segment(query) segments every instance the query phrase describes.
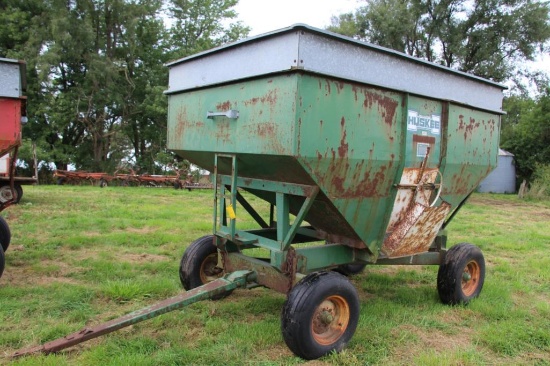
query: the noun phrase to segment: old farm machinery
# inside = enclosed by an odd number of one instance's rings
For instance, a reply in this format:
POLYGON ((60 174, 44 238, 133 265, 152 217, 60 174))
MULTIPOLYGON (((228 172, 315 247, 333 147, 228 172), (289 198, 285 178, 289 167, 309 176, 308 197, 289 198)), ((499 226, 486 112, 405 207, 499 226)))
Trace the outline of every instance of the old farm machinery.
MULTIPOLYGON (((5 167, 4 171, 6 172, 0 179, 0 212, 12 204, 18 202, 22 195, 21 182, 15 180, 15 167, 17 152, 21 142, 21 123, 26 121, 26 98, 22 95, 25 88, 25 62, 10 59, 0 58, 0 157, 7 157, 3 159, 5 167)), ((2 276, 5 264, 5 253, 9 246, 11 239, 11 233, 8 225, 5 219, 0 215, 0 277, 2 276)))
POLYGON ((53 175, 57 180, 57 185, 70 184, 74 184, 78 185, 84 183, 98 186, 102 188, 111 185, 116 185, 125 187, 130 186, 157 187, 172 187, 176 189, 185 189, 189 190, 201 188, 212 188, 211 184, 203 182, 194 182, 194 177, 187 173, 187 170, 181 171, 176 171, 176 175, 162 175, 138 174, 132 170, 126 173, 117 171, 112 175, 107 173, 99 172, 71 171, 65 170, 56 170, 53 175))
POLYGON ((485 263, 480 249, 464 242, 447 249, 447 226, 483 178, 495 167, 497 160, 503 87, 499 84, 304 25, 297 25, 204 52, 169 64, 169 86, 168 147, 192 163, 214 173, 213 234, 197 239, 186 249, 180 264, 180 279, 187 292, 159 304, 18 354, 50 352, 206 298, 220 299, 236 288, 266 287, 288 295, 281 314, 283 340, 295 354, 308 360, 342 349, 352 337, 358 323, 360 303, 356 289, 343 274, 353 274, 372 264, 439 265, 437 288, 441 301, 447 304, 467 303, 479 295, 484 281, 485 263), (270 207, 268 217, 258 211, 246 197, 257 196, 270 207), (244 211, 256 220, 258 228, 242 228, 239 218, 244 211), (247 249, 263 250, 268 254, 260 258, 246 256, 247 249))

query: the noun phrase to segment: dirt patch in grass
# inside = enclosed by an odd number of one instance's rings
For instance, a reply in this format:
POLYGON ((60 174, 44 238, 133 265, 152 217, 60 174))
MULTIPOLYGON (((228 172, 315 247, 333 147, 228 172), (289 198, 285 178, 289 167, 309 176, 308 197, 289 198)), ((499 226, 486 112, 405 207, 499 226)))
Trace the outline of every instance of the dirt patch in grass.
POLYGON ((10 252, 12 252, 25 251, 25 247, 22 245, 11 245, 9 248, 10 252))
MULTIPOLYGON (((257 355, 256 354, 258 360, 275 361, 279 360, 284 357, 288 357, 293 355, 286 345, 282 344, 276 344, 266 349, 262 349, 258 350, 257 355)), ((305 364, 310 365, 310 362, 305 364)))
POLYGON ((146 226, 139 228, 129 227, 121 231, 138 234, 149 234, 153 233, 157 231, 157 228, 153 227, 146 226))
POLYGON ((511 254, 506 254, 504 255, 500 254, 497 258, 493 258, 489 256, 489 258, 485 259, 487 267, 488 266, 496 266, 500 265, 503 261, 510 265, 517 265, 521 263, 523 263, 523 259, 520 254, 516 254, 515 256, 511 254))
POLYGON ((92 260, 96 260, 100 257, 100 253, 104 251, 97 249, 93 249, 85 248, 87 249, 83 249, 75 250, 70 252, 71 260, 77 261, 92 260))
POLYGON ((496 210, 512 214, 517 215, 519 211, 529 219, 529 220, 537 222, 544 221, 548 221, 550 217, 550 208, 539 205, 535 203, 528 203, 513 201, 507 201, 500 199, 484 196, 477 195, 472 197, 469 201, 470 203, 475 204, 490 206, 496 209, 496 210))
MULTIPOLYGON (((130 227, 123 229, 117 229, 109 230, 110 235, 111 234, 116 233, 126 232, 124 233, 141 234, 145 235, 150 234, 155 232, 158 230, 154 227, 146 226, 138 228, 134 227, 130 227)), ((105 235, 105 232, 91 231, 82 232, 83 236, 91 238, 100 237, 105 235)))
POLYGON ((530 293, 526 293, 518 291, 511 294, 511 297, 515 307, 521 309, 528 311, 531 316, 535 317, 539 316, 540 311, 537 307, 537 303, 544 304, 548 304, 547 299, 544 294, 530 293))
POLYGON ((411 334, 412 339, 405 344, 394 349, 392 354, 404 364, 413 364, 415 357, 419 356, 424 350, 437 350, 438 352, 445 353, 449 351, 455 351, 459 349, 465 349, 471 346, 472 340, 473 330, 465 327, 455 327, 456 333, 451 334, 445 333, 437 329, 431 328, 420 328, 413 325, 403 325, 396 328, 392 333, 396 339, 403 337, 402 333, 411 334))
POLYGON ((104 235, 104 233, 93 231, 89 231, 87 232, 82 232, 82 235, 89 238, 99 237, 103 235, 104 235))
POLYGON ((169 261, 173 260, 170 257, 161 255, 147 254, 124 253, 123 253, 116 257, 121 261, 132 263, 139 263, 137 264, 144 263, 152 262, 169 261))
POLYGON ((2 282, 8 283, 12 286, 16 287, 33 286, 40 286, 49 285, 53 283, 58 283, 76 285, 82 285, 79 281, 70 277, 70 274, 77 273, 83 270, 84 268, 72 266, 61 261, 57 262, 46 260, 40 262, 40 266, 47 269, 39 274, 35 269, 27 267, 17 267, 13 266, 9 268, 9 271, 5 271, 2 277, 2 282))
MULTIPOLYGON (((173 259, 171 257, 163 255, 159 255, 144 253, 126 253, 117 251, 116 256, 116 260, 119 261, 138 264, 152 262, 170 261, 173 259)), ((99 249, 90 249, 86 248, 71 252, 71 260, 77 261, 94 260, 98 260, 102 258, 101 254, 105 255, 105 250, 99 249)))
POLYGON ((536 352, 525 352, 520 356, 512 357, 500 357, 496 355, 487 353, 486 356, 488 365, 517 365, 515 366, 523 365, 527 366, 540 365, 550 365, 550 356, 547 354, 536 352))

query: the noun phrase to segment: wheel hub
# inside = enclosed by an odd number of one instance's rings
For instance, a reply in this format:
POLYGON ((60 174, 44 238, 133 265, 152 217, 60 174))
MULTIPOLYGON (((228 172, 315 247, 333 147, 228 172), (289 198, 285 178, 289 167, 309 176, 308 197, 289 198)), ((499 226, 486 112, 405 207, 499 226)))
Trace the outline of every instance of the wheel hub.
POLYGON ((13 199, 13 195, 10 187, 8 186, 2 186, 0 189, 0 202, 3 203, 13 199))
POLYGON ((325 345, 333 344, 336 341, 345 333, 350 319, 350 313, 349 304, 342 297, 335 295, 327 298, 319 305, 313 316, 311 328, 314 339, 320 344, 325 345))
POLYGON ((481 270, 479 264, 475 261, 470 261, 465 267, 462 276, 462 282, 461 284, 462 290, 465 296, 471 296, 476 290, 478 286, 481 276, 481 270))
POLYGON ((214 280, 220 277, 223 273, 223 269, 217 266, 218 262, 217 253, 214 253, 206 257, 201 266, 200 274, 202 283, 205 284, 214 280))
POLYGON ((331 310, 327 310, 329 311, 323 311, 320 315, 319 320, 325 325, 329 325, 334 319, 333 315, 331 314, 331 310))

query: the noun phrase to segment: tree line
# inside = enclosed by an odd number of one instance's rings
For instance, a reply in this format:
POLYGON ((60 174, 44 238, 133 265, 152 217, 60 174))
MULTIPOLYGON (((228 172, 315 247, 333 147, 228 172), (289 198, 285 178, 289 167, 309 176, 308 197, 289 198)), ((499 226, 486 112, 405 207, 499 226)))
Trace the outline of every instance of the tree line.
MULTIPOLYGON (((41 159, 63 170, 70 163, 79 169, 112 172, 125 161, 142 172, 154 173, 173 162, 175 157, 166 150, 166 99, 163 93, 167 86, 166 62, 193 54, 247 36, 250 29, 238 20, 234 7, 239 0, 1 0, 0 8, 0 57, 23 59, 28 63, 28 122, 23 131, 24 138, 36 143, 41 159)), ((526 63, 542 53, 548 53, 550 34, 549 1, 523 0, 364 0, 354 12, 335 15, 328 30, 397 50, 407 54, 508 85, 510 89, 505 100, 501 146, 515 154, 520 178, 530 179, 538 167, 550 164, 550 93, 548 75, 527 68, 526 63)), ((19 156, 25 161, 30 159, 30 145, 25 143, 19 156)))
MULTIPOLYGON (((23 59, 27 64, 28 123, 24 126, 23 135, 26 141, 35 141, 41 160, 54 163, 57 169, 66 169, 69 163, 82 170, 112 172, 126 162, 143 173, 156 173, 161 167, 173 162, 174 157, 166 149, 166 99, 163 94, 168 82, 166 62, 245 37, 250 29, 235 19, 237 15, 233 8, 239 0, 1 0, 0 9, 0 57, 23 59)), ((30 148, 27 142, 21 150, 20 157, 27 162, 30 158, 30 148)))

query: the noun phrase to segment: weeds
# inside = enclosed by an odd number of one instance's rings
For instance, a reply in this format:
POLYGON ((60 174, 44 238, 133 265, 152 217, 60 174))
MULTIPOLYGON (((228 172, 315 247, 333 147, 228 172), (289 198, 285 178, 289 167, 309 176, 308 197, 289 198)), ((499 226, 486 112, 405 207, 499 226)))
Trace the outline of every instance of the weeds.
POLYGON ((550 197, 550 165, 546 165, 538 164, 533 175, 533 180, 528 186, 524 183, 520 189, 520 197, 529 200, 548 200, 550 197))

